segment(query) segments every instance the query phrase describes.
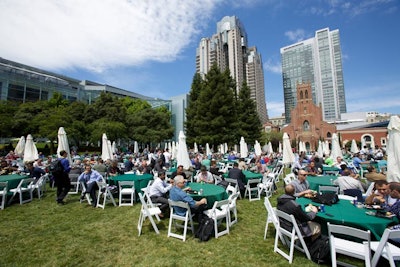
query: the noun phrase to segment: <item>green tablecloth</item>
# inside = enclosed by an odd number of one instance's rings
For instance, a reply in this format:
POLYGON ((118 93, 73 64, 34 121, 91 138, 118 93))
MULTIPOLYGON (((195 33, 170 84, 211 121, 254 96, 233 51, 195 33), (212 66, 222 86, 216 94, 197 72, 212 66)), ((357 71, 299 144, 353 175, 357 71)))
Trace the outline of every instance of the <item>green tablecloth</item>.
MULTIPOLYGON (((244 170, 242 171, 245 176, 245 184, 247 184, 248 180, 255 179, 262 179, 263 175, 259 173, 255 173, 250 171, 244 170)), ((226 173, 222 176, 225 178, 229 178, 228 173, 226 173)))
MULTIPOLYGON (((371 236, 372 239, 380 240, 381 236, 382 236, 384 231, 389 225, 398 223, 397 217, 389 218, 383 218, 367 215, 366 212, 370 210, 356 207, 348 200, 340 200, 339 202, 331 206, 325 205, 325 213, 318 212, 317 216, 315 220, 320 223, 325 233, 327 227, 326 223, 329 222, 333 224, 344 225, 365 230, 370 230, 372 235, 371 236), (331 217, 325 214, 330 214, 334 216, 331 217)), ((304 198, 298 198, 296 201, 304 208, 308 204, 312 202, 310 199, 304 198)), ((313 203, 314 205, 319 206, 319 203, 313 203)))
POLYGON ((118 181, 134 181, 135 183, 135 189, 137 193, 142 191, 141 190, 141 189, 146 187, 149 181, 153 179, 153 175, 149 174, 138 175, 134 174, 122 174, 124 175, 112 176, 108 177, 108 182, 109 180, 110 185, 117 185, 118 187, 118 181))
MULTIPOLYGON (((28 175, 10 174, 12 175, 1 175, 0 178, 0 182, 7 182, 8 180, 8 190, 16 188, 22 179, 25 179, 29 177, 28 175)), ((8 194, 10 194, 9 191, 8 194)))
POLYGON ((331 181, 332 179, 332 182, 338 178, 336 176, 328 175, 326 176, 307 176, 307 180, 309 183, 311 191, 312 190, 318 191, 319 187, 319 185, 323 185, 330 186, 332 185, 331 181))
POLYGON ((201 195, 190 194, 190 195, 193 199, 198 201, 199 200, 203 198, 207 198, 207 207, 211 209, 215 201, 218 201, 228 199, 228 195, 223 187, 217 185, 211 184, 190 183, 189 182, 189 186, 192 190, 199 191, 202 187, 203 191, 203 194, 201 195))

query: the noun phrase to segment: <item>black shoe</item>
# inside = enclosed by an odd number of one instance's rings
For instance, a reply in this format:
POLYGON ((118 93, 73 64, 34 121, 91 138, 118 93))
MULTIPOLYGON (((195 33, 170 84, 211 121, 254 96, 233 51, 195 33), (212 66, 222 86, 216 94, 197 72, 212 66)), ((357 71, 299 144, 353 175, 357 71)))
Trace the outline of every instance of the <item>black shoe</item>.
POLYGON ((58 199, 57 204, 61 205, 65 205, 65 202, 61 200, 59 200, 58 199))
POLYGON ((85 194, 82 194, 80 198, 81 201, 83 201, 85 197, 85 194))

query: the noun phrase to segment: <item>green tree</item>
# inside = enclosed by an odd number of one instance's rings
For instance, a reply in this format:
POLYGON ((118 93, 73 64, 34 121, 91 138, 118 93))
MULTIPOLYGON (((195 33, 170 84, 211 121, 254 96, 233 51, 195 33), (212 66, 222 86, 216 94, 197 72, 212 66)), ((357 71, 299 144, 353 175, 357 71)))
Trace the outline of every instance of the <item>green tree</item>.
POLYGON ((196 142, 196 138, 200 133, 196 131, 197 129, 197 125, 201 119, 201 116, 197 116, 197 101, 199 97, 201 90, 202 92, 203 81, 200 74, 196 73, 193 78, 191 89, 188 99, 188 104, 186 110, 186 120, 185 124, 187 140, 188 143, 192 143, 196 142))
POLYGON ((7 101, 0 101, 0 136, 3 137, 8 137, 10 136, 19 137, 18 135, 14 135, 13 129, 14 123, 14 114, 18 111, 18 107, 17 103, 15 103, 7 101))
POLYGON ((239 92, 237 104, 238 129, 237 133, 238 133, 245 138, 246 142, 250 144, 254 144, 256 140, 260 140, 261 136, 261 123, 257 112, 255 100, 251 99, 250 93, 250 89, 245 82, 244 82, 239 92))
POLYGON ((29 102, 23 103, 18 106, 18 110, 15 112, 14 119, 13 131, 14 135, 19 136, 26 136, 27 134, 31 134, 35 137, 39 133, 39 129, 42 123, 38 120, 34 120, 34 118, 48 108, 47 101, 39 101, 35 102, 29 102))
POLYGON ((86 113, 84 119, 85 122, 90 123, 100 119, 105 119, 106 122, 118 122, 125 123, 126 117, 126 108, 122 101, 123 100, 111 95, 110 93, 105 93, 103 91, 93 104, 89 105, 86 113))
POLYGON ((127 128, 126 127, 124 123, 116 121, 110 121, 106 118, 101 118, 91 123, 88 127, 88 128, 90 135, 90 141, 93 143, 97 143, 97 142, 102 140, 102 136, 105 132, 109 141, 114 141, 118 139, 126 137, 127 128))

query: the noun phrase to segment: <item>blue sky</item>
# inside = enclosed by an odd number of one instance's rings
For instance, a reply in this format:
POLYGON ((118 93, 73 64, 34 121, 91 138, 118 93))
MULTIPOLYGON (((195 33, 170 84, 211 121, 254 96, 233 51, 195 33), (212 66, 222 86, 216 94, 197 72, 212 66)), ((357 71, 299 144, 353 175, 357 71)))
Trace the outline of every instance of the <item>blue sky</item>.
POLYGON ((195 57, 196 49, 202 37, 209 37, 216 32, 216 23, 226 16, 236 15, 242 22, 247 32, 249 46, 256 46, 263 57, 267 108, 270 117, 280 115, 283 111, 283 94, 280 64, 280 48, 314 36, 316 30, 324 28, 339 29, 342 49, 347 112, 370 111, 400 113, 400 54, 399 50, 400 2, 396 0, 329 0, 289 0, 285 1, 271 0, 201 0, 195 1, 173 0, 155 1, 133 0, 58 0, 0 0, 0 36, 6 37, 0 44, 1 57, 80 79, 85 79, 107 84, 150 96, 164 99, 189 92, 195 69, 195 57))

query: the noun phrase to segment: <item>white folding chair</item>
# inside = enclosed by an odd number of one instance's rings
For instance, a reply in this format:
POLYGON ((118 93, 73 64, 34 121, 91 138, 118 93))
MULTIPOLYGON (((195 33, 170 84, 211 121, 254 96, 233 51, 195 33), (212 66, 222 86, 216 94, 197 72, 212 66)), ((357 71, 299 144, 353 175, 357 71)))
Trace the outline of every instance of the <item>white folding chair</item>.
POLYGON ((229 201, 227 198, 226 200, 218 201, 214 202, 212 209, 206 210, 203 213, 214 220, 214 224, 215 238, 217 238, 222 235, 229 234, 229 201), (220 231, 218 231, 218 226, 221 225, 221 224, 223 220, 225 220, 225 224, 226 226, 224 230, 220 231))
POLYGON ((86 199, 89 205, 91 205, 91 201, 92 201, 90 197, 88 191, 87 193, 86 184, 84 182, 80 182, 80 184, 82 189, 80 201, 81 204, 86 197, 86 199))
POLYGON ((114 198, 110 190, 108 185, 104 182, 96 182, 99 188, 98 192, 97 203, 97 207, 104 209, 106 204, 109 202, 110 202, 115 206, 117 206, 115 202, 114 198), (103 202, 102 203, 102 204, 99 203, 103 202))
POLYGON ((8 181, 4 182, 0 182, 0 197, 2 198, 1 202, 0 209, 4 210, 7 197, 8 189, 8 181))
MULTIPOLYGON (((238 183, 237 185, 237 180, 235 179, 229 178, 225 178, 225 181, 229 183, 228 184, 236 188, 236 192, 237 192, 241 191, 239 189, 238 183)), ((241 196, 239 193, 239 197, 241 200, 241 196)))
POLYGON ((77 174, 73 173, 74 174, 69 174, 69 178, 71 183, 71 188, 68 194, 78 194, 79 192, 80 182, 79 184, 78 178, 80 175, 81 174, 77 174))
POLYGON ((274 167, 274 168, 272 172, 274 176, 275 180, 275 183, 278 183, 279 182, 279 178, 282 174, 283 176, 283 166, 284 168, 283 164, 279 163, 274 167))
POLYGON ((336 192, 334 193, 339 194, 339 187, 337 186, 331 186, 319 185, 319 189, 318 191, 319 193, 324 192, 336 192))
POLYGON ((391 267, 395 267, 396 266, 395 261, 400 261, 400 250, 399 246, 396 246, 388 242, 391 239, 397 239, 397 242, 400 238, 400 229, 394 230, 389 229, 385 229, 385 230, 382 237, 380 241, 375 241, 371 242, 371 248, 375 253, 372 259, 371 267, 376 267, 380 257, 383 257, 389 261, 391 267))
POLYGON ((364 260, 367 267, 371 266, 370 238, 370 230, 364 231, 356 228, 340 225, 336 225, 328 223, 328 231, 330 239, 331 253, 332 266, 337 266, 337 262, 342 265, 346 265, 346 263, 337 261, 336 256, 337 253, 364 260), (362 243, 357 242, 352 240, 344 239, 349 237, 352 239, 356 238, 362 241, 362 243))
POLYGON ((274 189, 274 176, 271 174, 266 174, 268 175, 264 175, 264 176, 261 183, 258 184, 259 193, 258 191, 259 197, 261 197, 261 195, 264 191, 266 197, 268 197, 272 196, 274 189))
POLYGON ((368 187, 367 191, 366 192, 362 194, 364 198, 369 197, 367 196, 371 195, 372 192, 374 188, 375 184, 375 182, 371 182, 369 186, 368 187))
POLYGON ((220 175, 217 175, 213 174, 213 177, 215 185, 216 185, 222 181, 222 179, 220 175))
POLYGON ((237 191, 236 187, 233 186, 229 184, 226 189, 227 194, 230 195, 235 194, 237 191))
POLYGON ((119 206, 133 206, 133 204, 135 200, 135 192, 134 181, 120 181, 118 182, 119 188, 119 206), (123 196, 129 196, 127 197, 123 198, 125 197, 123 196))
POLYGON ((236 202, 239 195, 238 191, 233 194, 229 195, 228 200, 229 200, 229 204, 225 206, 221 206, 221 209, 229 208, 229 227, 230 227, 238 221, 237 210, 236 202), (232 214, 234 218, 232 221, 232 214))
POLYGON ((288 174, 284 177, 284 181, 285 185, 287 185, 291 183, 292 181, 296 179, 295 175, 294 173, 290 173, 288 174))
POLYGON ((21 205, 28 202, 32 201, 33 197, 33 189, 32 185, 34 180, 33 178, 29 178, 25 179, 22 179, 18 185, 17 188, 10 189, 9 191, 13 193, 13 194, 8 203, 9 204, 11 204, 16 194, 19 194, 20 204, 21 205), (27 195, 28 193, 28 198, 25 198, 24 200, 24 195, 27 195))
POLYGON ((259 188, 258 185, 260 184, 261 180, 262 179, 249 179, 245 188, 245 193, 244 197, 246 198, 247 194, 249 198, 249 201, 260 200, 259 188))
MULTIPOLYGON (((267 211, 267 216, 264 235, 264 240, 266 239, 267 235, 268 227, 269 223, 273 223, 273 224, 276 230, 279 226, 279 222, 275 212, 276 212, 276 208, 272 207, 268 197, 265 197, 264 201, 264 205, 267 211)), ((284 240, 281 235, 280 239, 281 238, 282 243, 284 243, 284 240)))
POLYGON ((149 219, 151 223, 153 228, 158 235, 159 233, 159 231, 157 226, 153 218, 153 216, 161 214, 161 210, 157 207, 149 208, 142 194, 139 191, 138 195, 142 206, 141 205, 141 209, 138 224, 138 236, 142 235, 141 234, 143 223, 146 218, 148 218, 149 219))
POLYGON ((289 261, 290 265, 293 260, 294 248, 295 248, 303 253, 305 253, 308 259, 311 260, 310 254, 304 240, 301 232, 293 215, 290 215, 280 210, 276 210, 275 213, 278 219, 278 225, 275 237, 274 247, 274 251, 280 254, 289 261), (279 248, 278 241, 283 239, 286 241, 282 243, 289 245, 289 254, 279 248), (285 220, 291 223, 292 227, 290 231, 283 228, 279 220, 285 220))
POLYGON ((168 199, 169 204, 170 208, 170 217, 168 231, 168 237, 174 237, 182 240, 185 241, 188 227, 189 226, 193 234, 194 234, 194 229, 193 220, 190 208, 188 204, 188 203, 180 201, 174 201, 170 199, 168 199), (186 209, 186 211, 184 215, 180 215, 175 213, 175 207, 178 207, 186 209), (183 234, 179 234, 176 232, 172 232, 172 224, 174 224, 176 230, 178 228, 183 228, 183 234), (177 221, 179 221, 183 222, 183 224, 177 223, 177 221))
POLYGON ((43 196, 43 192, 44 192, 43 188, 45 185, 46 181, 44 179, 46 178, 43 176, 41 176, 34 185, 33 183, 30 185, 32 189, 32 195, 35 190, 36 190, 39 200, 43 196))

